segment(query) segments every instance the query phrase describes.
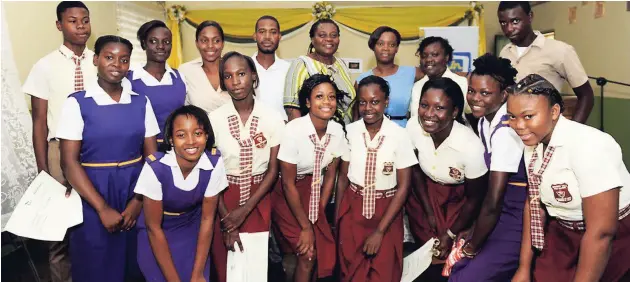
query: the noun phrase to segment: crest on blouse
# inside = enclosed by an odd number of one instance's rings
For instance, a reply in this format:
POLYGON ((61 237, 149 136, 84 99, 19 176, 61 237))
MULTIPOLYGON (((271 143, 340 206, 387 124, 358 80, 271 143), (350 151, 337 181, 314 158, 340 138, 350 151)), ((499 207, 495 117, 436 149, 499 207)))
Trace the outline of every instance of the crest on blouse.
POLYGON ((265 137, 262 132, 259 132, 252 137, 255 145, 257 148, 261 148, 261 149, 265 147, 267 143, 267 141, 265 137))
POLYGON ((383 174, 386 175, 391 175, 393 172, 393 162, 384 162, 383 174))
POLYGON ((449 172, 449 176, 456 180, 457 181, 462 181, 463 179, 463 173, 458 169, 454 167, 449 167, 450 171, 449 172))
POLYGON ((554 193, 554 196, 557 201, 561 203, 567 203, 572 201, 572 196, 568 188, 569 188, 567 184, 566 183, 563 183, 559 184, 552 184, 551 187, 554 193))

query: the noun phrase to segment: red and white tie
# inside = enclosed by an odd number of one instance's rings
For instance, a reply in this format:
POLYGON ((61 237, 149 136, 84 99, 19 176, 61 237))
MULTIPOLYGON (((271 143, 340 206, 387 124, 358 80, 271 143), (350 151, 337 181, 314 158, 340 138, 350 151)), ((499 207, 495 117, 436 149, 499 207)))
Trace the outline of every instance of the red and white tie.
POLYGON ((544 234, 543 223, 545 219, 545 216, 541 207, 540 194, 540 187, 542 176, 553 154, 556 147, 548 146, 540 168, 538 172, 534 174, 534 167, 538 157, 537 151, 535 149, 534 151, 528 167, 528 174, 530 205, 531 238, 532 246, 539 250, 542 250, 544 246, 544 234))
POLYGON ((308 216, 311 223, 315 223, 318 218, 320 197, 321 193, 322 179, 322 163, 326 148, 330 142, 330 134, 325 134, 323 145, 318 142, 316 134, 311 134, 309 137, 314 146, 314 161, 313 175, 311 185, 311 192, 309 202, 309 211, 308 216))
POLYGON ((378 140, 378 145, 374 148, 370 148, 368 145, 368 139, 370 138, 368 134, 364 132, 364 143, 367 150, 367 154, 365 170, 364 186, 363 205, 362 214, 365 218, 370 219, 372 218, 375 212, 376 188, 375 190, 376 174, 376 169, 377 155, 378 151, 382 145, 385 138, 385 136, 380 136, 378 140))
POLYGON ((81 68, 81 61, 85 58, 85 54, 84 54, 80 56, 73 55, 72 58, 75 64, 74 86, 74 90, 76 91, 80 91, 84 90, 84 85, 83 76, 81 68))
POLYGON ((253 115, 250 126, 250 137, 242 140, 240 137, 240 122, 236 114, 228 117, 229 130, 232 137, 238 141, 240 148, 240 166, 239 164, 240 171, 238 179, 238 184, 240 191, 239 207, 240 206, 244 205, 250 197, 250 193, 252 182, 253 150, 253 146, 254 144, 253 137, 256 133, 258 122, 258 118, 253 115))

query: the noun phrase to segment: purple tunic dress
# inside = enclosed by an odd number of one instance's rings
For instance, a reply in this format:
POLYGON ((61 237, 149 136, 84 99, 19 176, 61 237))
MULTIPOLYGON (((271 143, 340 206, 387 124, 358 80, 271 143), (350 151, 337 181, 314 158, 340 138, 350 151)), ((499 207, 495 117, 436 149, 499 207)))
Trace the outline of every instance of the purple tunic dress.
MULTIPOLYGON (((162 185, 163 201, 163 211, 171 213, 182 213, 178 215, 163 215, 162 228, 165 234, 171 256, 179 277, 183 281, 190 281, 194 263, 201 220, 202 204, 207 187, 213 170, 200 170, 198 185, 192 191, 184 191, 175 186, 170 166, 164 164, 159 161, 165 154, 159 152, 154 154, 156 160, 146 160, 162 185)), ((138 263, 146 280, 151 282, 166 281, 152 250, 149 240, 143 211, 138 220, 138 263)), ((204 270, 204 278, 209 282, 210 260, 210 254, 208 254, 204 270)), ((214 155, 205 151, 213 166, 217 163, 220 157, 218 151, 214 155)))
MULTIPOLYGON (((80 160, 87 175, 97 191, 112 209, 122 212, 133 195, 133 189, 143 165, 141 160, 145 135, 145 117, 147 98, 143 95, 131 95, 131 103, 100 106, 91 98, 85 98, 85 90, 70 95, 78 101, 84 125, 80 153, 80 160), (124 165, 108 165, 112 163, 119 163, 139 159, 124 165), (85 164, 100 164, 100 166, 87 166, 85 164)), ((136 260, 136 230, 110 233, 105 229, 96 210, 86 201, 82 199, 83 223, 72 229, 70 233, 71 264, 72 278, 73 282, 113 282, 124 281, 126 277, 135 277, 140 275, 136 260)))
POLYGON ((172 85, 147 86, 141 79, 133 79, 133 71, 129 71, 127 77, 130 82, 131 80, 132 90, 136 93, 146 95, 150 100, 161 132, 157 135, 158 143, 162 143, 163 139, 163 133, 166 120, 173 111, 185 104, 186 91, 186 87, 179 72, 174 70, 175 74, 170 73, 172 85))
MULTIPOLYGON (((461 282, 468 281, 480 282, 485 281, 499 282, 510 281, 518 268, 523 224, 523 209, 527 194, 527 180, 523 158, 522 157, 517 173, 510 175, 503 199, 502 211, 494 229, 489 236, 479 252, 473 259, 464 258, 453 266, 449 281, 461 282)), ((499 128, 508 127, 508 115, 503 115, 499 124, 491 134, 490 141, 499 128)), ((484 157, 487 167, 490 167, 491 154, 484 138, 482 138, 485 149, 484 157)), ((479 134, 483 137, 483 125, 479 134)))

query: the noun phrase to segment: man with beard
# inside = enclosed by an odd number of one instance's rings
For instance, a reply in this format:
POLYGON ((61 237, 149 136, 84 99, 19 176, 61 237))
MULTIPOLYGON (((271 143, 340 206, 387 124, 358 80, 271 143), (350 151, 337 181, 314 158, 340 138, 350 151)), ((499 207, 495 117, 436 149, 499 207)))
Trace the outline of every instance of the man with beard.
MULTIPOLYGON (((64 1, 59 3, 56 9, 57 20, 56 27, 62 33, 63 41, 62 45, 37 61, 31 70, 22 88, 24 93, 31 96, 33 128, 33 144, 38 170, 46 172, 62 184, 68 186, 60 165, 60 158, 59 141, 55 138, 58 120, 61 114, 63 104, 70 94, 84 89, 84 81, 96 81, 96 69, 92 61, 94 53, 85 46, 91 34, 90 13, 85 4, 79 1, 64 1)), ((51 242, 49 251, 50 273, 52 282, 71 281, 70 262, 67 237, 61 242, 51 242)))
POLYGON ((287 116, 283 106, 283 96, 286 76, 290 66, 289 62, 278 57, 275 53, 278 48, 281 37, 280 29, 280 25, 277 19, 272 16, 266 15, 259 18, 256 23, 253 39, 256 41, 258 50, 252 57, 255 63, 259 79, 259 84, 255 91, 257 100, 280 112, 284 120, 287 121, 287 116))
POLYGON ((500 57, 509 59, 514 67, 518 70, 517 81, 531 74, 538 74, 553 84, 557 90, 561 91, 566 80, 578 98, 573 119, 578 122, 585 123, 593 107, 594 101, 593 89, 588 81, 588 77, 573 47, 563 42, 547 38, 538 31, 534 31, 532 27, 533 13, 528 1, 502 1, 498 8, 498 19, 503 32, 511 41, 500 51, 500 57))

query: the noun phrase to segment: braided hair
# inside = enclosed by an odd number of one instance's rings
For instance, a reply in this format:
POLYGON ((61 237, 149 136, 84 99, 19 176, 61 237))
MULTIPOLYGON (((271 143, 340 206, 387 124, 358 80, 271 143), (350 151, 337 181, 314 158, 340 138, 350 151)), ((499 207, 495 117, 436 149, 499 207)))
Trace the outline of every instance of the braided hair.
POLYGON ((541 76, 537 74, 530 74, 521 80, 507 92, 511 95, 520 95, 524 94, 535 95, 540 95, 548 97, 550 107, 556 104, 558 104, 560 108, 560 113, 562 113, 564 109, 563 99, 557 89, 551 83, 541 76))

